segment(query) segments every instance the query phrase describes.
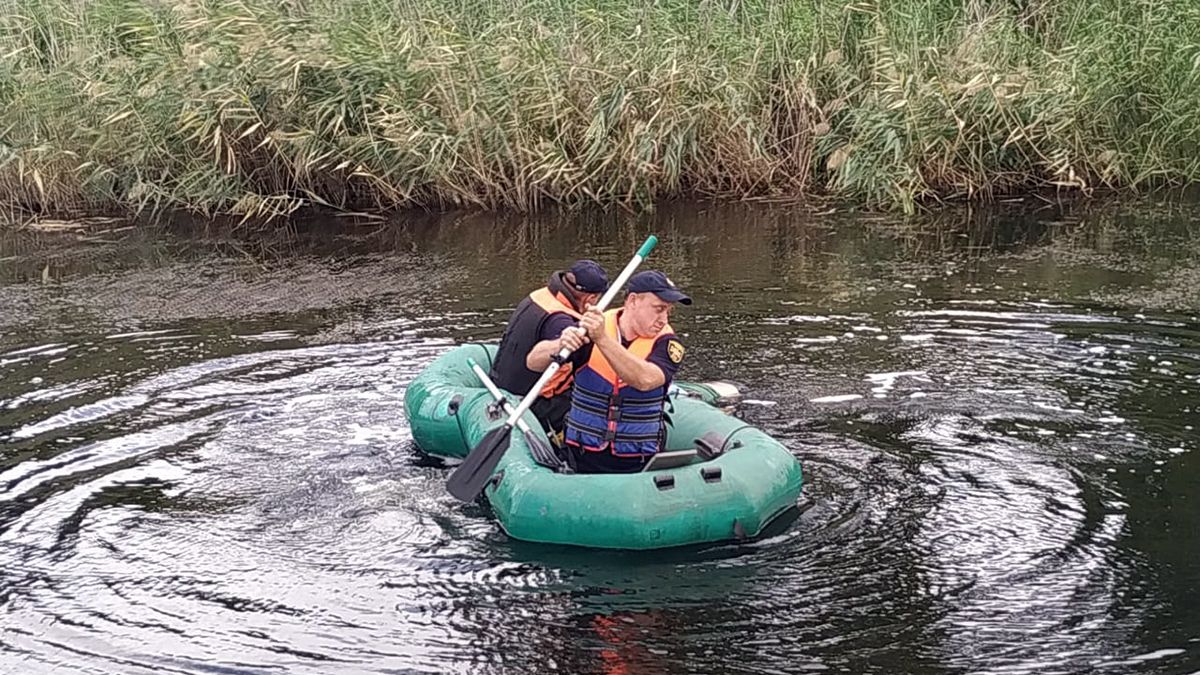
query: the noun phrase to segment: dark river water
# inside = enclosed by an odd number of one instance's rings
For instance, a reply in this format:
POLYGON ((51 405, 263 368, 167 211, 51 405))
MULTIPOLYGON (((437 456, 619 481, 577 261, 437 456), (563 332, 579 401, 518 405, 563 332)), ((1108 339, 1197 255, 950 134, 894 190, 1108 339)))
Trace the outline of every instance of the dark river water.
POLYGON ((951 211, 910 223, 879 215, 807 214, 784 207, 665 208, 655 215, 449 216, 355 224, 334 219, 264 234, 180 224, 170 234, 148 228, 0 232, 0 665, 3 672, 158 673, 1192 673, 1200 671, 1200 235, 1200 207, 1141 202, 1089 208, 1015 205, 986 212, 951 211), (594 256, 615 271, 651 231, 663 240, 648 264, 663 269, 697 301, 671 319, 689 347, 681 378, 736 380, 747 396, 736 413, 778 437, 803 462, 806 482, 797 514, 759 541, 642 554, 529 545, 507 539, 480 505, 460 505, 443 488, 449 469, 414 450, 401 403, 406 385, 430 360, 457 342, 497 339, 514 302, 576 255, 594 256))

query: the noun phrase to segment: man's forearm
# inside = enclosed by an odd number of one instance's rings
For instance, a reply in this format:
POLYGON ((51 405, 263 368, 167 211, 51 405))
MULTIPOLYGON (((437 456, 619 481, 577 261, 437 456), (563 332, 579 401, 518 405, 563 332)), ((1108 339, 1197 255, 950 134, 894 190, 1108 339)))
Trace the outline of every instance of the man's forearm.
POLYGON ((529 370, 537 372, 545 371, 549 367, 558 348, 560 342, 556 339, 544 340, 536 344, 526 356, 526 366, 529 370))

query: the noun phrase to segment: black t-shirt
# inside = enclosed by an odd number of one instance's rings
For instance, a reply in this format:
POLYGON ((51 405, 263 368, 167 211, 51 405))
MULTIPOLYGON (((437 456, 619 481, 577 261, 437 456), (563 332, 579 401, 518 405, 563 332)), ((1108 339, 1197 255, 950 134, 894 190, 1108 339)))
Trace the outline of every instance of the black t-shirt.
MULTIPOLYGON (((681 342, 675 334, 668 333, 657 338, 646 360, 660 368, 664 374, 665 380, 664 386, 669 387, 682 361, 685 351, 681 342)), ((631 343, 622 336, 621 343, 626 348, 631 343)))

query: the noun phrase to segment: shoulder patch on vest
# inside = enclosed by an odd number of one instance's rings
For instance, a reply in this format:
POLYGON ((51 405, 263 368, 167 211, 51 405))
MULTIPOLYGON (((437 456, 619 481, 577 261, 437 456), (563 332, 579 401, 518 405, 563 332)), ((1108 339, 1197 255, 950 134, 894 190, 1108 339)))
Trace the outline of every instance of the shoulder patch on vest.
POLYGON ((685 350, 681 342, 673 339, 668 342, 667 349, 668 355, 671 361, 677 364, 682 361, 685 353, 685 350))

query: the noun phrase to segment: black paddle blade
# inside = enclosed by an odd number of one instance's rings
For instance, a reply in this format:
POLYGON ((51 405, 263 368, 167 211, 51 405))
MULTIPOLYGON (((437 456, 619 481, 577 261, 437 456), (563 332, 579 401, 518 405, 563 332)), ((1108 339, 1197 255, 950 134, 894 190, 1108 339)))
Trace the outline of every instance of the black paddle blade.
POLYGON ((509 447, 512 427, 506 425, 490 431, 468 455, 463 462, 451 475, 447 481, 447 489, 453 496, 462 501, 469 502, 477 498, 487 483, 503 455, 509 447))
POLYGON ((536 463, 556 471, 560 469, 562 462, 551 445, 549 440, 539 425, 536 429, 531 428, 524 435, 526 443, 536 463))

